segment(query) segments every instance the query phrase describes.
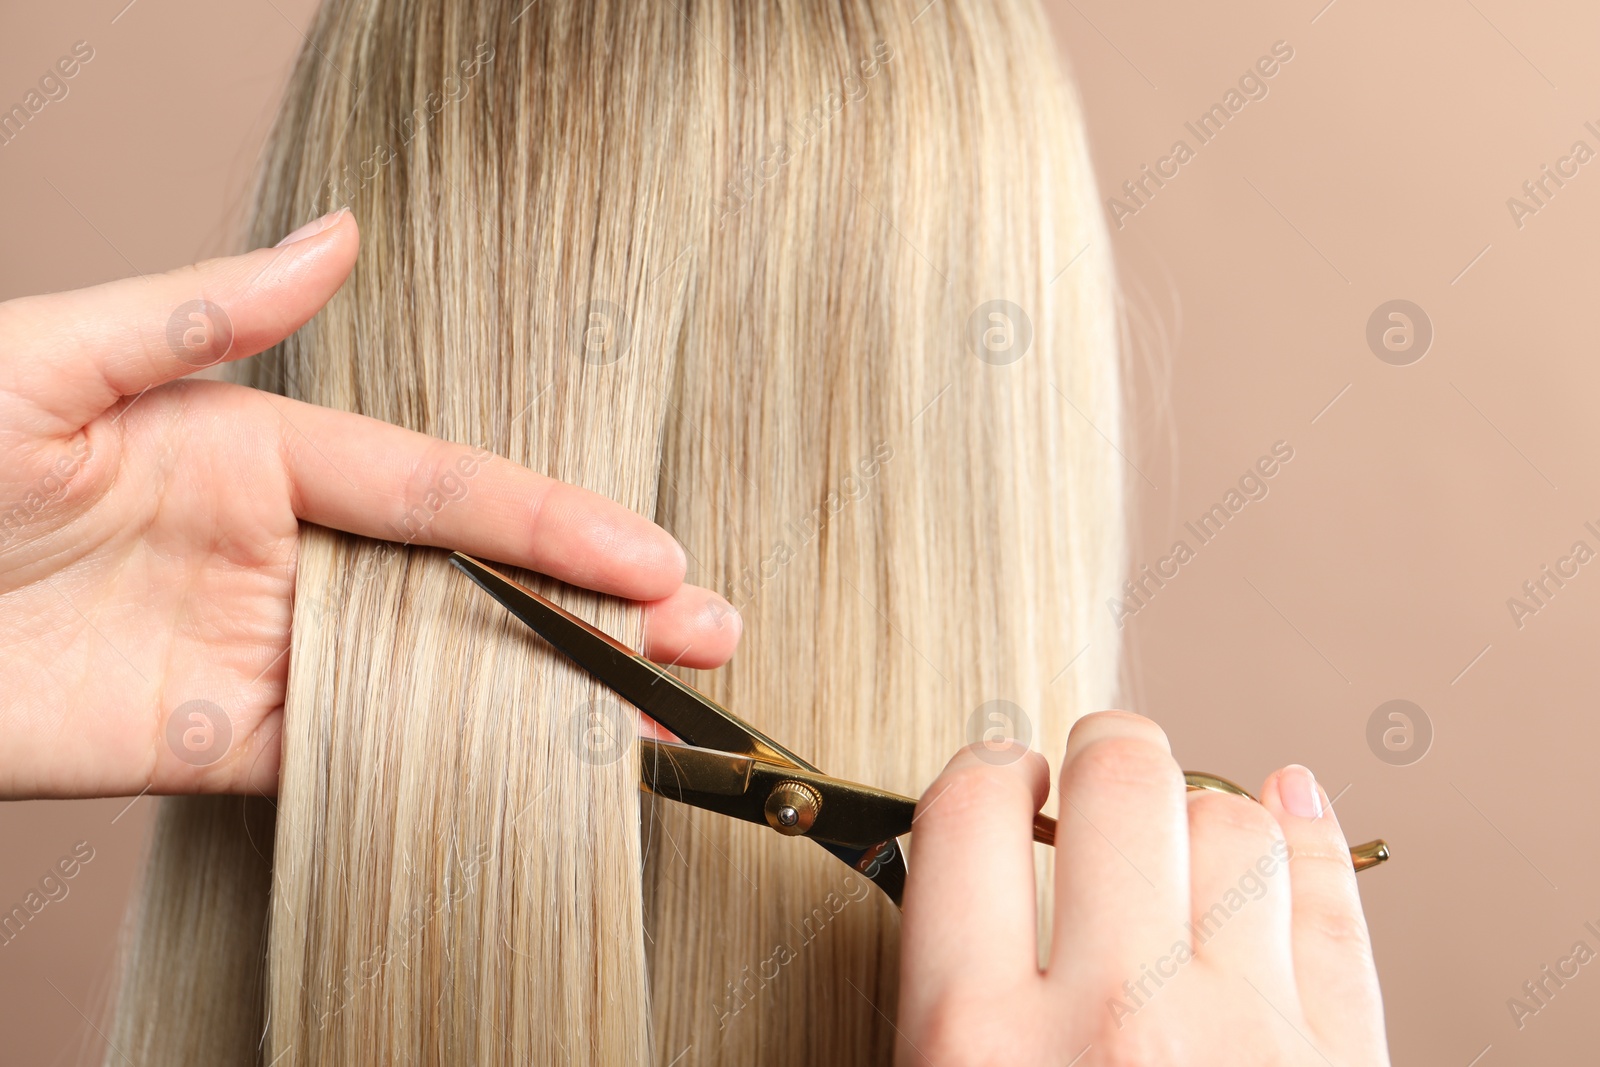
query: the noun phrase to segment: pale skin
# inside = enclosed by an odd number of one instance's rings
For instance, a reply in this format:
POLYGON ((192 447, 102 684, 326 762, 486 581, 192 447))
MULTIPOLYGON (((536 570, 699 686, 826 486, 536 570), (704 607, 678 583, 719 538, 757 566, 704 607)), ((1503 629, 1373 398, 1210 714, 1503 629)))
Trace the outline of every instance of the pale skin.
POLYGON ((646 653, 657 660, 709 668, 727 661, 741 634, 738 617, 719 594, 685 583, 686 556, 666 531, 614 502, 496 457, 374 420, 230 384, 190 378, 206 354, 168 343, 169 320, 187 302, 202 298, 225 310, 233 330, 225 361, 259 353, 301 327, 335 293, 354 265, 360 240, 352 217, 344 213, 306 226, 277 247, 87 289, 0 302, 0 616, 0 798, 216 792, 276 793, 298 537, 303 521, 391 541, 404 528, 412 545, 449 547, 645 604, 646 653), (225 710, 233 736, 223 757, 202 767, 178 757, 167 742, 166 723, 176 708, 199 698, 225 710), (440 508, 425 496, 465 456, 473 463, 470 492, 440 508))
POLYGON ((1091 1067, 1251 1067, 1371 1067, 1388 1063, 1380 992, 1348 845, 1327 797, 1308 769, 1293 764, 1267 778, 1260 802, 1212 792, 1188 793, 1163 731, 1147 719, 1122 711, 1083 717, 1071 731, 1060 776, 1052 935, 1048 967, 1039 967, 1031 821, 1049 794, 1049 768, 1039 754, 1018 752, 1013 762, 980 759, 971 749, 958 754, 919 802, 904 904, 897 1064, 966 1067, 992 1064, 1091 1067))
MULTIPOLYGON (((191 375, 207 361, 168 341, 174 311, 199 298, 225 309, 233 331, 214 361, 248 358, 302 327, 343 284, 360 244, 354 220, 342 214, 309 224, 274 248, 88 289, 0 302, 0 769, 0 799, 176 793, 276 793, 299 529, 307 522, 385 540, 404 527, 409 545, 453 548, 644 604, 646 655, 703 669, 725 663, 741 636, 738 616, 717 593, 685 583, 685 554, 666 531, 614 502, 496 457, 366 418, 191 375), (199 767, 176 756, 166 735, 173 710, 198 697, 225 709, 233 737, 222 759, 199 767), (438 509, 423 499, 463 457, 471 457, 472 491, 438 509)), ((1075 726, 1064 760, 1052 964, 1037 966, 1030 820, 1048 794, 1048 768, 1035 752, 998 764, 963 751, 920 803, 905 901, 898 1062, 907 1065, 1377 1064, 1386 1063, 1381 1003, 1346 843, 1326 799, 1304 768, 1287 768, 1267 780, 1261 804, 1213 794, 1186 796, 1162 731, 1135 715, 1091 715, 1075 726), (1152 995, 1126 991, 1148 965, 1165 971, 1186 922, 1213 905, 1256 863, 1286 842, 1291 858, 1152 995)))

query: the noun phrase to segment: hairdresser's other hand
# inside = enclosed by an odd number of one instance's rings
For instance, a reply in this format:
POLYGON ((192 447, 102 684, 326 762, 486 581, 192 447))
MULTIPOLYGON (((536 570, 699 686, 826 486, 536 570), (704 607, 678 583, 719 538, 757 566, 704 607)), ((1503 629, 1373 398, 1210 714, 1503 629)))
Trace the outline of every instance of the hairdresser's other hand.
POLYGON ((919 804, 904 909, 898 1064, 955 1067, 995 1063, 1087 1067, 1267 1065, 1370 1067, 1388 1063, 1378 982, 1346 840, 1324 793, 1306 769, 1294 765, 1270 776, 1262 790, 1263 803, 1213 792, 1188 792, 1163 732, 1146 718, 1109 711, 1080 719, 1071 733, 1061 775, 1052 942, 1048 969, 1038 968, 1032 819, 1049 792, 1047 764, 1038 754, 976 746, 957 755, 919 804))
POLYGON ((304 227, 275 248, 82 290, 0 302, 0 691, 0 797, 109 795, 153 792, 275 792, 299 525, 303 521, 377 538, 456 548, 645 603, 649 655, 693 666, 717 666, 731 655, 741 627, 717 594, 684 584, 685 556, 665 530, 613 502, 481 452, 369 419, 217 381, 184 379, 199 367, 256 354, 299 328, 334 294, 352 268, 360 241, 353 218, 341 212, 304 227), (226 710, 227 749, 216 762, 185 758, 188 730, 216 730, 218 724, 178 712, 195 699, 226 710), (464 471, 470 491, 441 504, 441 480, 464 471), (184 744, 168 743, 172 723, 184 744))

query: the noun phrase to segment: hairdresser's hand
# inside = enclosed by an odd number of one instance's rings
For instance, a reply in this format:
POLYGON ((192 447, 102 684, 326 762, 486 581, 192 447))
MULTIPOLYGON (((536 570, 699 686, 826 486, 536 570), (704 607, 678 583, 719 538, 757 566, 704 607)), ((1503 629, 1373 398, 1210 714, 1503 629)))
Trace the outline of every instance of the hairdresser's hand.
POLYGON ((355 221, 344 213, 310 225, 276 248, 78 291, 0 302, 0 695, 0 797, 275 790, 299 525, 304 521, 372 537, 450 547, 647 603, 648 654, 693 666, 717 666, 730 655, 739 635, 738 619, 714 593, 684 584, 685 555, 666 531, 615 503, 483 453, 369 419, 215 381, 181 380, 201 366, 256 354, 302 326, 337 290, 353 266, 359 244, 355 221), (197 695, 228 709, 231 742, 223 758, 205 767, 181 758, 167 740, 170 716, 197 695), (469 465, 470 492, 441 505, 438 482, 469 465), (200 298, 223 310, 232 331, 196 303, 200 298))
POLYGON ((1187 793, 1162 731, 1143 717, 1111 711, 1086 717, 1072 730, 1062 771, 1052 943, 1047 971, 1037 966, 1034 858, 1030 822, 1049 791, 1046 761, 1031 752, 1010 763, 970 748, 957 755, 919 804, 905 903, 897 1064, 961 1067, 980 1064, 1075 1065, 1370 1067, 1388 1063, 1379 990, 1347 843, 1325 795, 1305 768, 1279 770, 1262 787, 1263 804, 1212 792, 1187 793))

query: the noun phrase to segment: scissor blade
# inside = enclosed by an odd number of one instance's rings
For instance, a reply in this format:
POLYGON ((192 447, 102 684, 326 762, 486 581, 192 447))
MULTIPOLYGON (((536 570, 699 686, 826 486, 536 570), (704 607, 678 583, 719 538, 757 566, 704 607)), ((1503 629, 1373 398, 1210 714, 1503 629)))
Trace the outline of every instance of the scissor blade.
POLYGON ((812 826, 802 835, 819 843, 864 848, 910 832, 916 800, 816 772, 733 754, 684 745, 641 739, 641 785, 655 794, 752 823, 767 824, 766 800, 783 783, 799 783, 810 787, 821 800, 812 826))
POLYGON ((656 795, 747 822, 767 824, 766 800, 781 783, 799 782, 811 787, 821 799, 814 825, 803 835, 879 886, 896 905, 900 905, 906 873, 905 861, 896 839, 910 830, 916 802, 912 799, 805 770, 738 755, 687 746, 641 739, 641 787, 656 795))
POLYGON ((751 775, 756 762, 751 757, 690 746, 641 739, 641 787, 649 792, 675 801, 710 810, 749 822, 766 822, 760 804, 750 804, 751 775))
POLYGON ((515 616, 578 666, 691 745, 746 755, 803 769, 816 769, 673 675, 552 602, 463 553, 454 552, 449 561, 515 616))
POLYGON ((914 801, 825 777, 819 770, 661 668, 550 601, 458 551, 449 561, 515 616, 578 666, 689 744, 671 745, 641 739, 641 786, 660 795, 746 821, 765 822, 764 803, 773 785, 786 778, 829 783, 824 796, 835 800, 822 829, 833 841, 809 834, 816 844, 877 884, 896 905, 900 905, 907 867, 895 837, 909 828, 914 801), (870 844, 858 844, 864 827, 882 827, 885 837, 870 844), (852 825, 851 811, 864 825, 852 825))

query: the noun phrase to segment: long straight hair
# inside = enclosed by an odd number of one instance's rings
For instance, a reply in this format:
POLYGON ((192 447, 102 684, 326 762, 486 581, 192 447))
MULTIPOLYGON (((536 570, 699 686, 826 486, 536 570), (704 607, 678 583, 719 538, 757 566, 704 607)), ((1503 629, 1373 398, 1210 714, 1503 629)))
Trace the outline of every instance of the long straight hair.
MULTIPOLYGON (((1119 381, 1110 261, 1077 106, 1034 0, 328 0, 303 50, 267 156, 253 235, 259 244, 336 205, 352 208, 364 237, 354 276, 310 326, 242 370, 252 384, 480 447, 652 514, 687 547, 691 580, 723 591, 744 616, 743 643, 730 665, 688 680, 834 774, 917 795, 959 745, 1007 733, 1055 754, 1075 716, 1111 703, 1119 644, 1105 607, 1123 573, 1119 381)), ((478 492, 469 469, 418 469, 429 506, 393 517, 395 546, 307 527, 299 552, 278 798, 165 801, 112 1042, 138 1063, 845 1064, 888 1061, 897 991, 898 913, 874 888, 809 843, 639 795, 633 714, 520 628, 416 539, 435 515, 478 492)), ((520 576, 626 643, 642 642, 638 607, 520 576)))

